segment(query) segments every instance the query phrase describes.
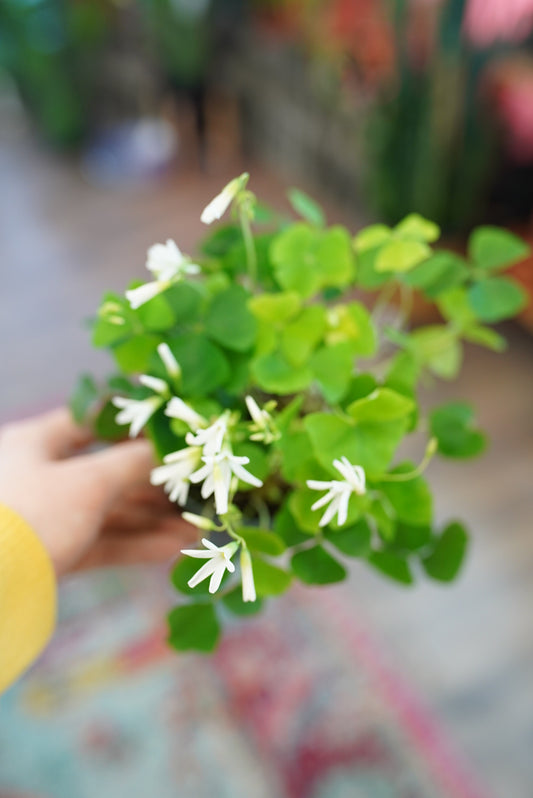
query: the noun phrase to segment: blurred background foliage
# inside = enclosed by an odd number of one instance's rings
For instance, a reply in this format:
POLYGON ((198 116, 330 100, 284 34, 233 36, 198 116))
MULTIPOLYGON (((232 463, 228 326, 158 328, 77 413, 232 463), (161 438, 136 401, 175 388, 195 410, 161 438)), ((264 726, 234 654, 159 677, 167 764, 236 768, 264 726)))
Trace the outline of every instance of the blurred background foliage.
POLYGON ((275 156, 283 169, 292 164, 295 180, 305 174, 308 183, 331 197, 392 225, 412 210, 436 220, 450 236, 462 235, 481 220, 516 225, 529 221, 533 200, 533 103, 533 2, 513 0, 256 0, 247 4, 242 0, 4 0, 0 5, 0 64, 11 77, 42 138, 57 148, 83 147, 94 134, 111 122, 158 115, 166 98, 186 97, 194 106, 199 137, 205 139, 206 105, 211 91, 236 99, 241 110, 242 137, 248 150, 275 156))

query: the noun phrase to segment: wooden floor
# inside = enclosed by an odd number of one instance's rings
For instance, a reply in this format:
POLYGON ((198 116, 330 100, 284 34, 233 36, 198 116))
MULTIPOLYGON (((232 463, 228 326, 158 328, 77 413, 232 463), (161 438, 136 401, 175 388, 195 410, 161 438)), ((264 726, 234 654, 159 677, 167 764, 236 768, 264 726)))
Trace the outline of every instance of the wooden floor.
MULTIPOLYGON (((484 459, 459 465, 442 462, 431 466, 429 476, 436 489, 438 516, 465 518, 474 534, 469 563, 459 584, 448 589, 427 584, 407 591, 387 584, 362 568, 356 568, 351 581, 355 613, 359 606, 393 660, 408 676, 497 798, 532 798, 533 786, 533 343, 528 335, 513 327, 507 330, 511 346, 505 357, 471 349, 461 379, 452 386, 436 386, 437 400, 449 397, 467 398, 479 404, 481 424, 491 431, 492 445, 484 459)), ((75 163, 47 153, 33 141, 18 110, 7 103, 0 110, 0 421, 63 400, 80 370, 106 371, 106 357, 91 351, 82 320, 93 313, 105 288, 123 289, 128 280, 143 273, 145 249, 151 244, 173 236, 185 251, 192 251, 200 230, 199 211, 223 183, 238 170, 230 148, 216 150, 207 174, 199 174, 195 167, 183 166, 157 185, 126 191, 97 188, 85 181, 75 163)), ((253 167, 253 188, 266 199, 281 200, 283 184, 267 170, 253 167)))

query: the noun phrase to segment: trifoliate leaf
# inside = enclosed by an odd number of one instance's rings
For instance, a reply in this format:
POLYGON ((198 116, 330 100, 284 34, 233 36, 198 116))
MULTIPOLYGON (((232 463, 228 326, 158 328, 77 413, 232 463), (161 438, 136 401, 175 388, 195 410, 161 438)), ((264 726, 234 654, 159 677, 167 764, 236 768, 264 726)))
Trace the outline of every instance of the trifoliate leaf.
POLYGON ((297 314, 301 307, 301 299, 298 293, 290 291, 270 294, 266 293, 261 294, 251 297, 248 301, 248 305, 255 317, 260 320, 276 326, 282 326, 297 314))
POLYGON ((465 282, 469 275, 468 265, 465 260, 452 252, 440 251, 435 253, 422 263, 403 276, 402 281, 407 285, 424 291, 427 296, 434 298, 451 289, 465 282))
POLYGON ((383 246, 381 245, 357 253, 356 260, 356 269, 357 285, 363 289, 369 291, 373 291, 384 285, 390 278, 390 272, 379 272, 377 269, 377 260, 383 246))
POLYGON ((376 259, 375 268, 378 273, 400 273, 408 271, 419 264, 431 255, 431 250, 428 245, 418 241, 402 240, 394 240, 382 247, 376 259))
POLYGON ((374 499, 371 504, 368 511, 368 516, 372 518, 377 528, 379 535, 385 542, 389 543, 394 540, 396 529, 396 523, 392 516, 390 507, 385 501, 378 499, 374 499))
POLYGON ((307 584, 318 585, 335 583, 345 579, 347 574, 345 568, 336 560, 321 546, 319 545, 299 552, 292 557, 291 566, 294 573, 301 581, 307 584))
POLYGON ((145 373, 150 371, 150 363, 159 343, 162 341, 161 337, 148 333, 144 333, 133 337, 128 340, 113 347, 112 352, 119 368, 126 374, 145 373))
POLYGON ((291 574, 258 557, 254 557, 253 564, 253 569, 256 591, 257 595, 262 597, 274 595, 278 595, 285 592, 289 586, 292 578, 291 574))
POLYGON ((395 226, 394 231, 394 235, 399 238, 404 240, 415 241, 426 243, 434 243, 440 236, 440 228, 433 222, 426 219, 417 213, 411 213, 395 226))
POLYGON ((390 578, 402 584, 409 585, 413 583, 413 578, 409 564, 406 559, 390 551, 383 550, 372 552, 367 561, 375 568, 390 578))
POLYGON ((194 588, 189 587, 188 582, 197 572, 202 563, 198 559, 182 556, 174 566, 171 573, 171 581, 174 587, 180 592, 186 595, 205 596, 209 596, 209 578, 200 583, 194 588))
POLYGON ((457 376, 462 362, 462 347, 455 331, 444 325, 432 325, 417 330, 409 336, 411 349, 420 365, 427 367, 436 375, 444 379, 452 379, 457 376))
POLYGON ((309 539, 309 533, 305 533, 299 528, 288 507, 288 502, 285 502, 278 511, 275 517, 273 527, 275 533, 282 538, 287 546, 292 546, 297 545, 302 542, 309 539))
POLYGON ((414 401, 406 396, 388 388, 376 388, 371 394, 352 403, 347 409, 348 414, 357 422, 372 422, 389 421, 403 418, 411 413, 415 406, 414 401))
MULTIPOLYGON (((404 481, 383 482, 378 485, 394 510, 396 515, 399 520, 410 524, 419 525, 431 524, 433 509, 432 495, 426 482, 420 475, 414 478, 404 481)), ((407 462, 395 467, 390 473, 395 476, 411 472, 414 468, 414 464, 407 462)))
POLYGON ((133 314, 126 299, 109 291, 104 295, 98 316, 94 320, 92 324, 92 343, 94 347, 99 348, 107 347, 131 336, 134 332, 133 323, 133 314))
POLYGON ((205 326, 206 332, 213 340, 229 349, 241 352, 247 351, 252 347, 255 340, 257 325, 256 319, 248 307, 249 294, 240 286, 233 285, 214 296, 206 311, 205 326))
POLYGON ((272 245, 271 256, 277 280, 284 289, 295 291, 305 298, 309 298, 324 288, 332 286, 344 287, 352 280, 354 271, 353 256, 347 231, 340 227, 333 227, 325 231, 318 230, 302 223, 293 225, 277 236, 272 245))
POLYGON ((275 352, 260 357, 252 361, 251 369, 259 387, 268 392, 284 395, 290 394, 305 390, 311 383, 313 376, 311 369, 307 366, 296 368, 289 363, 283 355, 275 352))
POLYGON ((168 616, 169 635, 168 642, 175 649, 181 651, 192 650, 206 653, 212 651, 216 646, 220 633, 220 628, 214 608, 211 604, 191 604, 177 607, 170 612, 168 616))
POLYGON ((170 304, 165 295, 159 294, 148 301, 132 312, 144 329, 151 332, 161 332, 170 329, 176 322, 176 317, 170 304))
POLYGON ((391 228, 383 224, 375 224, 361 230, 354 238, 354 247, 356 252, 360 253, 378 248, 386 242, 390 240, 392 233, 391 228))
POLYGON ((369 476, 378 476, 385 471, 408 426, 408 417, 400 418, 389 421, 357 422, 329 414, 317 413, 308 415, 303 423, 309 433, 316 459, 327 469, 331 470, 333 460, 345 456, 351 463, 361 465, 369 476))
POLYGON ((190 332, 175 337, 168 340, 169 347, 182 369, 182 387, 184 395, 200 397, 208 395, 214 390, 227 382, 230 375, 230 370, 228 362, 221 349, 203 334, 190 332))
POLYGON ((432 534, 431 527, 427 525, 417 525, 400 522, 397 526, 394 541, 394 549, 400 552, 409 552, 416 551, 425 547, 431 542, 432 534))
POLYGON ((453 522, 446 526, 442 533, 437 539, 431 554, 423 559, 422 563, 427 574, 438 581, 449 582, 455 579, 462 566, 466 554, 468 543, 468 535, 463 525, 457 522, 453 522))
POLYGON ((455 327, 462 331, 466 328, 477 322, 476 314, 470 305, 466 288, 460 286, 448 290, 439 296, 437 306, 445 320, 452 321, 455 327))
POLYGON ((488 271, 502 269, 525 258, 529 253, 529 248, 524 241, 506 230, 490 226, 477 227, 470 237, 468 245, 469 255, 476 265, 488 271))
POLYGON ((244 602, 242 598, 242 589, 240 585, 222 597, 222 603, 234 614, 240 616, 245 616, 254 615, 258 613, 262 610, 264 602, 259 598, 254 601, 244 602))
POLYGON ((338 403, 345 395, 350 384, 354 368, 353 348, 350 342, 346 341, 335 344, 321 347, 312 357, 309 364, 325 398, 332 404, 338 403))
POLYGON ((479 319, 489 323, 494 323, 514 316, 527 305, 527 294, 519 284, 507 278, 499 277, 492 277, 477 282, 468 290, 468 301, 479 319))
POLYGON ((323 532, 324 537, 341 552, 346 555, 354 557, 366 557, 370 551, 372 535, 368 522, 365 519, 361 519, 352 525, 334 530, 328 529, 323 532))
POLYGON ((475 324, 471 324, 462 331, 463 338, 470 342, 478 344, 496 352, 503 352, 507 347, 507 342, 505 338, 490 327, 475 324))
POLYGON ((282 538, 273 531, 252 527, 238 527, 236 531, 238 535, 244 539, 249 549, 253 552, 258 552, 272 556, 277 556, 285 551, 286 546, 282 538))
POLYGON ((393 230, 393 237, 396 239, 426 243, 433 243, 440 237, 441 231, 438 225, 432 221, 425 218, 418 213, 411 213, 398 223, 393 230))
POLYGON ((308 434, 305 430, 297 430, 293 432, 284 432, 278 444, 283 457, 280 469, 283 476, 288 482, 304 483, 306 479, 313 478, 318 479, 322 477, 316 476, 317 472, 321 474, 321 467, 316 461, 308 434))
POLYGON ((181 281, 172 285, 164 294, 164 298, 171 308, 178 324, 182 325, 196 321, 199 317, 205 300, 202 288, 198 285, 185 281, 181 281))
POLYGON ((464 458, 473 457, 481 453, 486 448, 486 439, 484 434, 474 426, 474 409, 468 403, 456 401, 448 403, 437 408, 432 411, 429 418, 431 434, 437 439, 439 453, 448 457, 464 458))
POLYGON ((375 329, 370 315, 367 309, 360 302, 352 302, 345 305, 336 305, 328 311, 328 330, 326 334, 326 340, 328 344, 349 343, 354 355, 365 356, 369 357, 375 353, 377 342, 375 329))
POLYGON ((301 366, 306 362, 317 345, 322 339, 326 326, 326 316, 324 308, 319 305, 313 305, 303 309, 297 317, 285 325, 281 337, 281 350, 288 361, 295 366, 301 366))
POLYGON ((414 395, 417 383, 420 376, 420 365, 412 352, 404 351, 399 351, 393 358, 386 379, 386 386, 391 389, 397 392, 410 397, 414 395))

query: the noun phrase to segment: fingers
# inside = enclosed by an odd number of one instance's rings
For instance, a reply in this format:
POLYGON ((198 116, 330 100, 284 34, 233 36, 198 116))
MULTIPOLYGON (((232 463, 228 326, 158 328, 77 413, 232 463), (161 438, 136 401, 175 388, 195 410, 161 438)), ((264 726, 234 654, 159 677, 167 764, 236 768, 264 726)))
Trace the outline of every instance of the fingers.
POLYGON ((195 531, 191 531, 192 539, 176 533, 175 529, 170 530, 163 527, 159 530, 147 530, 143 533, 132 536, 125 536, 121 534, 102 537, 88 554, 77 565, 76 570, 86 570, 92 568, 111 566, 163 563, 169 563, 178 556, 182 547, 196 541, 198 536, 195 531))
POLYGON ((77 467, 86 470, 91 479, 96 481, 106 496, 110 500, 139 483, 148 482, 150 471, 155 466, 152 450, 148 441, 143 440, 115 444, 100 451, 84 455, 77 458, 77 467))
POLYGON ((14 447, 28 455, 46 459, 57 459, 68 456, 92 440, 92 435, 88 430, 79 426, 74 422, 68 409, 63 407, 48 412, 39 416, 20 422, 16 422, 4 428, 3 435, 5 443, 11 442, 14 447))

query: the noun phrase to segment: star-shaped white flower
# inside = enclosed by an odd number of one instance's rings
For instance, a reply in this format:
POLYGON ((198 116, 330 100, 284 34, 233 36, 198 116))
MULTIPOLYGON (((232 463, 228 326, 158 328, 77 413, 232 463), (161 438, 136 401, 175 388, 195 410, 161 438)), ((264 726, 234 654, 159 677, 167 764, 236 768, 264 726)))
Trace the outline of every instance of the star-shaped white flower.
POLYGON ((186 437, 187 444, 193 446, 202 446, 204 455, 211 456, 219 454, 222 448, 223 443, 228 430, 228 423, 229 413, 225 412, 212 424, 205 428, 197 428, 195 435, 188 433, 186 437))
POLYGON ((151 484, 156 486, 163 485, 170 501, 175 502, 184 507, 188 498, 191 474, 197 469, 201 461, 201 447, 187 447, 163 457, 164 465, 154 468, 151 473, 150 480, 151 484))
POLYGON ((181 376, 181 368, 167 343, 163 342, 157 346, 157 351, 162 361, 169 376, 174 379, 179 379, 181 376))
MULTIPOLYGON (((268 444, 279 438, 279 434, 274 426, 272 417, 268 411, 264 408, 260 408, 252 396, 247 395, 245 398, 246 405, 253 422, 250 426, 251 431, 250 440, 257 441, 262 441, 268 444)), ((275 403, 269 403, 267 407, 275 406, 275 403)))
POLYGON ((228 512, 229 494, 233 475, 242 481, 256 487, 261 487, 263 483, 242 466, 249 463, 249 458, 245 456, 235 456, 230 451, 226 450, 215 455, 202 456, 203 466, 190 476, 190 481, 194 483, 203 482, 201 493, 202 498, 206 499, 214 494, 215 508, 218 515, 223 515, 228 512))
MULTIPOLYGON (((206 425, 207 421, 182 400, 178 397, 172 397, 165 410, 165 414, 170 417, 184 421, 192 430, 197 431, 206 425)), ((192 445, 203 445, 197 443, 195 439, 191 435, 191 440, 195 441, 192 445)))
POLYGON ((352 494, 363 495, 366 491, 365 471, 362 467, 351 464, 345 456, 339 460, 334 460, 333 465, 343 477, 343 481, 325 481, 307 480, 308 487, 314 490, 327 490, 326 494, 310 507, 314 511, 328 504, 327 508, 319 522, 319 526, 323 527, 330 523, 336 514, 339 526, 345 525, 347 518, 349 501, 352 494))
POLYGON ((202 213, 201 220, 204 224, 209 224, 221 218, 227 210, 239 192, 245 187, 249 177, 248 172, 243 174, 229 182, 222 190, 206 207, 202 213))
POLYGON ((206 550, 182 550, 182 553, 190 557, 208 560, 196 573, 188 582, 189 587, 193 588, 206 579, 210 577, 209 592, 213 594, 217 591, 220 586, 223 577, 226 570, 232 573, 235 571, 235 564, 230 560, 237 550, 239 546, 238 542, 233 541, 220 548, 207 539, 203 538, 202 542, 206 550))
POLYGON ((136 309, 167 289, 170 285, 170 281, 152 281, 144 284, 136 288, 128 290, 125 293, 126 298, 130 304, 131 309, 136 309))
POLYGON ((153 245, 148 249, 146 267, 153 274, 157 281, 161 282, 170 281, 188 275, 198 274, 201 268, 196 264, 192 263, 188 257, 184 256, 174 241, 169 238, 165 244, 157 243, 153 245))
POLYGON ((183 255, 173 240, 169 239, 165 244, 155 244, 148 249, 146 267, 155 277, 156 279, 138 287, 127 291, 125 295, 132 309, 136 309, 167 289, 172 283, 184 278, 189 275, 194 275, 200 273, 200 267, 192 262, 189 258, 183 255))
POLYGON ((256 602, 256 592, 254 580, 251 556, 247 548, 241 547, 240 560, 242 587, 242 594, 243 602, 256 602))
POLYGON ((130 424, 129 437, 136 437, 151 417, 162 404, 169 393, 168 385, 164 380, 148 375, 141 375, 138 380, 145 386, 153 390, 156 395, 140 400, 132 399, 119 396, 113 398, 112 402, 115 407, 119 408, 120 412, 116 415, 115 420, 118 425, 130 424))

